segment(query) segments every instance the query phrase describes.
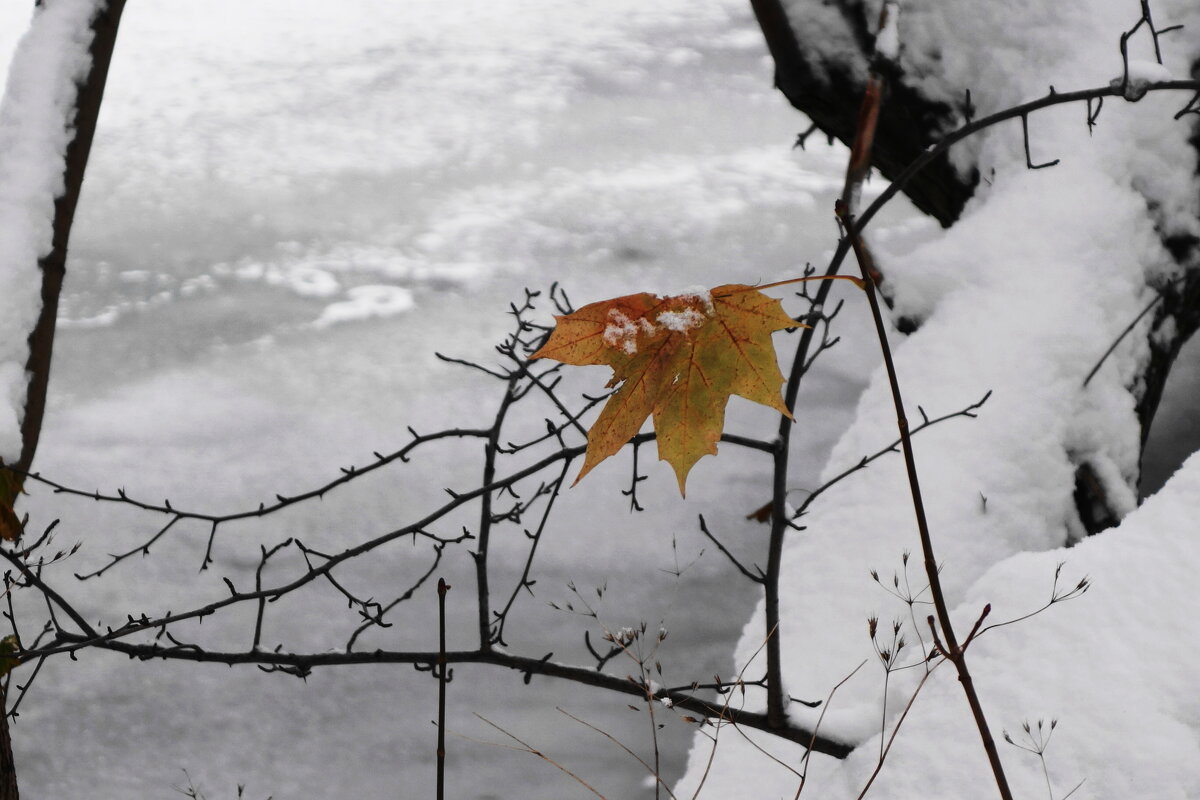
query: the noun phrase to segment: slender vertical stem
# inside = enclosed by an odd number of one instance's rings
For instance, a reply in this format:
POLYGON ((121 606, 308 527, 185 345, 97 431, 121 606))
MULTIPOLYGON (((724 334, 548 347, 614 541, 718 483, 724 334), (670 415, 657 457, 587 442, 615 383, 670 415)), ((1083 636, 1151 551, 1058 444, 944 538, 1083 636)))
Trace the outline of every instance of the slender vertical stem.
MULTIPOLYGON (((492 629, 488 564, 490 536, 492 522, 493 492, 487 491, 482 494, 477 548, 473 555, 476 569, 478 627, 481 650, 490 650, 495 640, 495 635, 492 629)), ((482 482, 482 486, 490 486, 495 480, 497 455, 500 451, 500 435, 505 417, 515 398, 516 376, 509 381, 503 398, 485 444, 485 460, 482 482)))
POLYGON ((873 279, 869 267, 870 257, 863 244, 852 215, 844 204, 838 203, 838 213, 859 263, 893 398, 901 442, 923 554, 926 573, 939 624, 945 641, 945 655, 954 664, 984 746, 1000 796, 1005 800, 1013 800, 997 749, 967 666, 964 650, 960 647, 951 622, 932 545, 901 392, 873 279))
POLYGON ((639 653, 638 662, 643 685, 647 687, 646 696, 649 722, 651 729, 653 752, 653 769, 655 800, 660 800, 663 783, 661 768, 661 756, 657 732, 659 727, 656 718, 655 709, 656 699, 653 691, 649 688, 650 682, 644 662, 639 653))
MULTIPOLYGON (((967 666, 964 650, 959 644, 952 626, 933 549, 911 442, 910 431, 876 288, 882 277, 862 239, 854 216, 861 184, 871 168, 875 131, 883 95, 883 78, 873 68, 869 76, 854 141, 843 195, 834 208, 846 233, 838 252, 842 252, 847 240, 856 257, 868 300, 892 394, 902 448, 922 549, 925 569, 938 620, 945 640, 944 654, 955 666, 981 737, 1002 800, 1013 800, 999 755, 967 666)), ((880 29, 884 26, 889 7, 885 3, 880 18, 880 29)))
MULTIPOLYGON (((781 415, 774 450, 771 527, 768 548, 767 566, 763 579, 764 587, 767 672, 767 717, 771 728, 786 728, 786 705, 782 679, 779 606, 779 587, 784 537, 791 526, 786 509, 787 484, 789 473, 788 455, 790 451, 790 438, 794 423, 793 418, 781 415)), ((785 405, 794 416, 799 391, 816 333, 816 326, 802 329, 793 358, 784 392, 785 405)), ((835 278, 849 247, 844 241, 839 244, 834 256, 822 277, 835 278)), ((833 280, 821 280, 812 302, 813 311, 824 308, 833 284, 833 280)))
POLYGON ((450 586, 440 577, 438 583, 439 609, 439 647, 437 663, 437 675, 439 684, 437 752, 437 773, 436 796, 437 800, 444 800, 445 756, 446 756, 445 737, 447 666, 446 643, 445 598, 450 586))
MULTIPOLYGON (((767 663, 767 719, 772 728, 786 727, 786 694, 783 686, 779 607, 779 587, 784 537, 790 526, 786 511, 786 499, 792 418, 781 417, 774 458, 771 530, 768 548, 767 567, 764 578, 764 606, 767 635, 766 649, 767 663)), ((862 181, 870 170, 871 147, 878 118, 882 94, 881 79, 872 71, 859 114, 857 129, 842 195, 842 203, 851 203, 857 198, 862 181)), ((809 327, 802 331, 786 386, 784 400, 789 412, 794 412, 801 380, 816 329, 809 327)), ((836 275, 849 247, 842 241, 824 274, 829 278, 836 275)), ((822 308, 827 299, 833 280, 821 280, 813 305, 814 310, 822 308)))
POLYGON ((780 447, 775 456, 772 526, 768 550, 767 567, 764 578, 764 604, 767 632, 766 646, 767 666, 767 725, 772 728, 783 728, 787 724, 782 673, 782 657, 779 633, 779 586, 784 535, 787 527, 785 503, 787 474, 787 449, 789 444, 791 420, 785 418, 781 426, 780 447))

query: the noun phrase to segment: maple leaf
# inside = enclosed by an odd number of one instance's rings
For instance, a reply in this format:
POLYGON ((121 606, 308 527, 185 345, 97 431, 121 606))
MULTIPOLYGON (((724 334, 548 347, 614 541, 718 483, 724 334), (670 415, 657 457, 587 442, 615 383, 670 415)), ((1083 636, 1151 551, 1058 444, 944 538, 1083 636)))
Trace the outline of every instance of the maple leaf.
POLYGON ((608 387, 617 386, 590 430, 584 464, 576 482, 633 438, 652 414, 659 456, 674 468, 682 495, 689 471, 702 456, 716 453, 729 397, 735 394, 770 407, 791 418, 780 392, 784 381, 770 337, 775 330, 802 327, 783 311, 781 301, 746 285, 733 284, 667 298, 644 292, 589 304, 568 315, 556 316, 557 325, 548 341, 531 358, 550 358, 572 365, 609 365, 614 371, 608 387))

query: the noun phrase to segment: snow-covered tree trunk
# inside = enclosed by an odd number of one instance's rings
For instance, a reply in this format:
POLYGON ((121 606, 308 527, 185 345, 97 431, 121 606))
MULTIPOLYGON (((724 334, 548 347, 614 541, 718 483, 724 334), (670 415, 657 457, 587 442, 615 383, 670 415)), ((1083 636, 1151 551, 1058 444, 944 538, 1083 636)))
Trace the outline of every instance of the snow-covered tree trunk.
MULTIPOLYGON (((0 463, 12 466, 19 475, 31 469, 40 436, 50 371, 59 295, 65 274, 68 243, 99 112, 124 0, 38 0, 31 23, 14 56, 0 109, 0 463)), ((0 715, 0 800, 17 798, 17 784, 6 713, 0 715)))
MULTIPOLYGON (((1153 91, 1137 101, 1055 105, 983 131, 955 146, 905 186, 913 203, 946 227, 873 244, 897 330, 893 335, 910 417, 959 408, 991 389, 995 394, 977 421, 924 433, 914 445, 944 584, 957 626, 969 631, 987 602, 993 605, 988 622, 1019 618, 1091 575, 1093 591, 1020 623, 989 632, 971 645, 972 669, 992 729, 1020 731, 1023 721, 1057 717, 1061 726, 1047 755, 1057 797, 1083 779, 1092 798, 1200 796, 1200 695, 1188 687, 1200 645, 1188 632, 1200 609, 1192 584, 1200 562, 1193 521, 1200 498, 1200 458, 1192 458, 1157 497, 1137 507, 1141 450, 1175 355, 1200 323, 1200 189, 1194 92, 1153 91), (1152 311, 1121 335, 1159 295, 1152 311)), ((858 796, 920 681, 922 656, 931 646, 922 568, 901 555, 918 549, 904 467, 898 456, 836 486, 811 512, 785 547, 779 631, 788 693, 820 698, 865 660, 824 709, 788 708, 792 722, 821 726, 820 733, 856 746, 846 761, 815 755, 806 791, 823 798, 858 796), (890 673, 884 706, 884 669, 867 633, 870 616, 900 621, 910 670, 890 673), (870 577, 872 569, 902 596, 909 584, 918 602, 905 604, 870 577)), ((1189 0, 1070 0, 1061 3, 910 0, 898 4, 901 51, 891 69, 876 138, 876 166, 892 178, 946 134, 968 121, 1048 95, 1123 83, 1133 101, 1142 83, 1200 75, 1200 7, 1189 0), (1125 60, 1118 43, 1132 29, 1125 60)), ((777 85, 823 131, 849 143, 866 80, 881 2, 751 0, 777 66, 777 85)), ((906 798, 987 796, 991 775, 951 669, 935 670, 906 718, 871 796, 906 798)), ((704 783, 703 798, 793 796, 800 781, 736 734, 722 734, 717 747, 698 736, 680 797, 704 783)), ((859 404, 856 419, 835 449, 824 477, 831 477, 895 435, 887 382, 877 373, 859 404)), ((1001 753, 1016 796, 1046 795, 1038 759, 1011 746, 1001 753)), ((766 629, 761 606, 747 627, 737 653, 741 667, 761 648, 766 629)), ((752 733, 756 743, 799 771, 804 751, 752 733)))
MULTIPOLYGON (((792 104, 810 117, 818 130, 849 144, 854 134, 858 102, 865 88, 867 66, 874 44, 874 24, 879 4, 847 1, 831 4, 751 0, 776 65, 776 84, 792 104)), ((953 71, 954 61, 943 53, 955 49, 953 31, 944 25, 927 26, 927 30, 947 30, 944 40, 932 42, 921 58, 908 46, 900 65, 921 60, 918 80, 899 72, 890 76, 888 97, 882 107, 875 147, 875 165, 885 177, 894 178, 946 132, 961 125, 969 114, 980 116, 1000 109, 1000 105, 982 106, 1000 75, 983 72, 976 86, 953 71), (937 86, 933 90, 928 75, 935 75, 937 86)), ((1183 344, 1200 325, 1200 271, 1184 270, 1179 281, 1154 287, 1162 292, 1162 300, 1154 309, 1153 323, 1144 329, 1158 333, 1148 340, 1150 356, 1138 375, 1137 412, 1145 442, 1173 362, 1183 344), (1170 333, 1160 330, 1166 319, 1173 319, 1170 333)), ((980 164, 970 153, 956 151, 954 160, 943 154, 908 182, 905 193, 916 206, 945 226, 953 225, 979 184, 980 164)), ((1121 514, 1107 503, 1102 482, 1087 462, 1078 465, 1075 486, 1082 523, 1093 533, 1115 523, 1121 514)), ((1200 237, 1176 225, 1161 229, 1163 244, 1174 261, 1184 268, 1200 263, 1200 237)), ((1159 46, 1172 52, 1184 70, 1177 77, 1200 74, 1200 63, 1195 56, 1195 32, 1185 29, 1164 35, 1159 46)), ((996 20, 997 29, 1031 30, 1030 48, 1039 47, 1038 28, 1048 37, 1056 26, 1071 27, 1069 18, 1056 12, 1048 16, 996 20)), ((1118 2, 1089 11, 1112 22, 1117 34, 1137 21, 1141 9, 1133 2, 1118 2)), ((1094 65, 1121 68, 1116 39, 1102 38, 1097 44, 1109 46, 1109 58, 1094 65)), ((1051 75, 1031 76, 1029 100, 1060 79, 1051 75)), ((920 15, 940 16, 937 6, 924 11, 915 5, 904 26, 921 25, 920 15)), ((919 321, 904 317, 896 319, 901 331, 911 328, 919 321)), ((1013 68, 998 59, 993 67, 1002 73, 1013 68)), ((1145 29, 1133 46, 1152 40, 1145 29)), ((1191 146, 1200 148, 1200 134, 1191 135, 1191 146)))
POLYGON ((31 467, 40 435, 49 377, 59 293, 65 272, 68 243, 96 125, 124 0, 38 0, 35 16, 14 57, 0 113, 0 241, 4 245, 0 260, 0 280, 5 288, 0 326, 0 375, 5 403, 0 408, 0 459, 22 471, 31 467))

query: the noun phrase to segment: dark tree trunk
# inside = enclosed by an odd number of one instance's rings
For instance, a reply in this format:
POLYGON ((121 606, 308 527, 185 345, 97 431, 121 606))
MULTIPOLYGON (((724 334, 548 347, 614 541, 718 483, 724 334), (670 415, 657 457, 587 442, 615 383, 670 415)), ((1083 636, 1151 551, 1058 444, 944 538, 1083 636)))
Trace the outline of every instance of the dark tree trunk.
MULTIPOLYGON (((810 118, 820 130, 850 146, 855 131, 859 104, 866 87, 866 70, 856 67, 867 63, 875 46, 863 4, 846 0, 837 3, 858 46, 858 53, 846 53, 843 59, 831 62, 816 48, 802 48, 779 0, 750 0, 776 66, 775 83, 792 105, 810 118)), ((886 178, 897 174, 939 138, 939 133, 958 126, 962 118, 959 110, 921 96, 891 75, 876 130, 872 162, 886 178)), ((905 193, 916 207, 948 227, 956 220, 978 181, 977 173, 964 179, 943 154, 906 185, 905 193)))

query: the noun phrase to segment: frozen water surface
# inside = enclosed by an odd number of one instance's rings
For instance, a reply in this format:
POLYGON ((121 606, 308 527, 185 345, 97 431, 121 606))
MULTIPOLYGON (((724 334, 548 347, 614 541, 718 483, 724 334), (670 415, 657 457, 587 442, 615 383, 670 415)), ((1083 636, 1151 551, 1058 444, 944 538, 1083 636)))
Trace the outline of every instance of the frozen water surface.
MULTIPOLYGON (((128 5, 73 239, 39 470, 66 480, 225 512, 309 487, 408 440, 407 424, 425 431, 491 419, 499 387, 437 360, 432 351, 487 360, 509 324, 504 309, 523 289, 560 281, 576 303, 624 293, 787 277, 828 250, 841 152, 818 144, 803 154, 789 149, 803 122, 773 91, 765 49, 745 4, 509 2, 205 2, 128 5)), ((248 669, 152 663, 88 653, 78 662, 47 663, 13 731, 23 788, 31 797, 169 797, 186 770, 210 798, 229 796, 244 782, 249 797, 432 796, 435 684, 405 666, 317 671, 305 682, 248 669)), ((686 505, 665 466, 650 462, 642 515, 626 514, 627 459, 600 470, 568 495, 543 550, 536 596, 517 606, 528 622, 510 629, 511 647, 579 661, 587 619, 550 612, 547 602, 571 600, 566 584, 609 587, 597 609, 610 626, 664 621, 671 633, 660 655, 667 681, 684 683, 730 672, 731 646, 755 596, 695 531, 701 511, 753 559, 762 532, 741 518, 768 496, 763 461, 728 453, 729 474, 698 466, 686 505)), ((559 704, 649 754, 648 725, 619 698, 551 681, 462 666, 449 690, 451 735, 449 786, 454 797, 573 797, 584 789, 531 756, 477 743, 502 738, 472 716, 476 711, 532 743, 612 797, 650 796, 640 766, 614 746, 553 710, 559 704)), ((217 573, 251 581, 257 540, 295 534, 334 546, 395 527, 436 502, 444 486, 468 487, 479 478, 475 446, 433 452, 414 470, 389 472, 266 525, 228 530, 216 554, 218 570, 195 577, 206 531, 188 529, 105 582, 66 586, 83 608, 137 610, 222 595, 217 573)), ((26 505, 35 526, 61 516, 63 537, 85 547, 56 577, 65 582, 152 531, 157 519, 35 493, 26 505)), ((813 406, 795 481, 811 481, 854 396, 863 365, 848 353, 808 389, 813 406)), ((303 605, 277 615, 266 638, 292 648, 341 646, 349 623, 303 605)), ((453 646, 471 645, 470 568, 464 556, 447 562, 453 646)), ((399 635, 411 646, 432 647, 436 633, 431 598, 418 598, 399 635)), ((402 586, 426 563, 403 549, 365 569, 402 586)), ((678 775, 690 733, 677 722, 662 731, 665 774, 678 775)), ((4 61, 27 17, 7 5, 0 12, 4 61)), ((771 417, 747 405, 734 407, 733 422, 747 432, 769 430, 771 417)), ((516 580, 518 551, 500 545, 501 578, 516 580)), ((229 625, 230 647, 245 647, 249 629, 229 625)), ((578 386, 596 392, 605 378, 596 372, 578 386)))

